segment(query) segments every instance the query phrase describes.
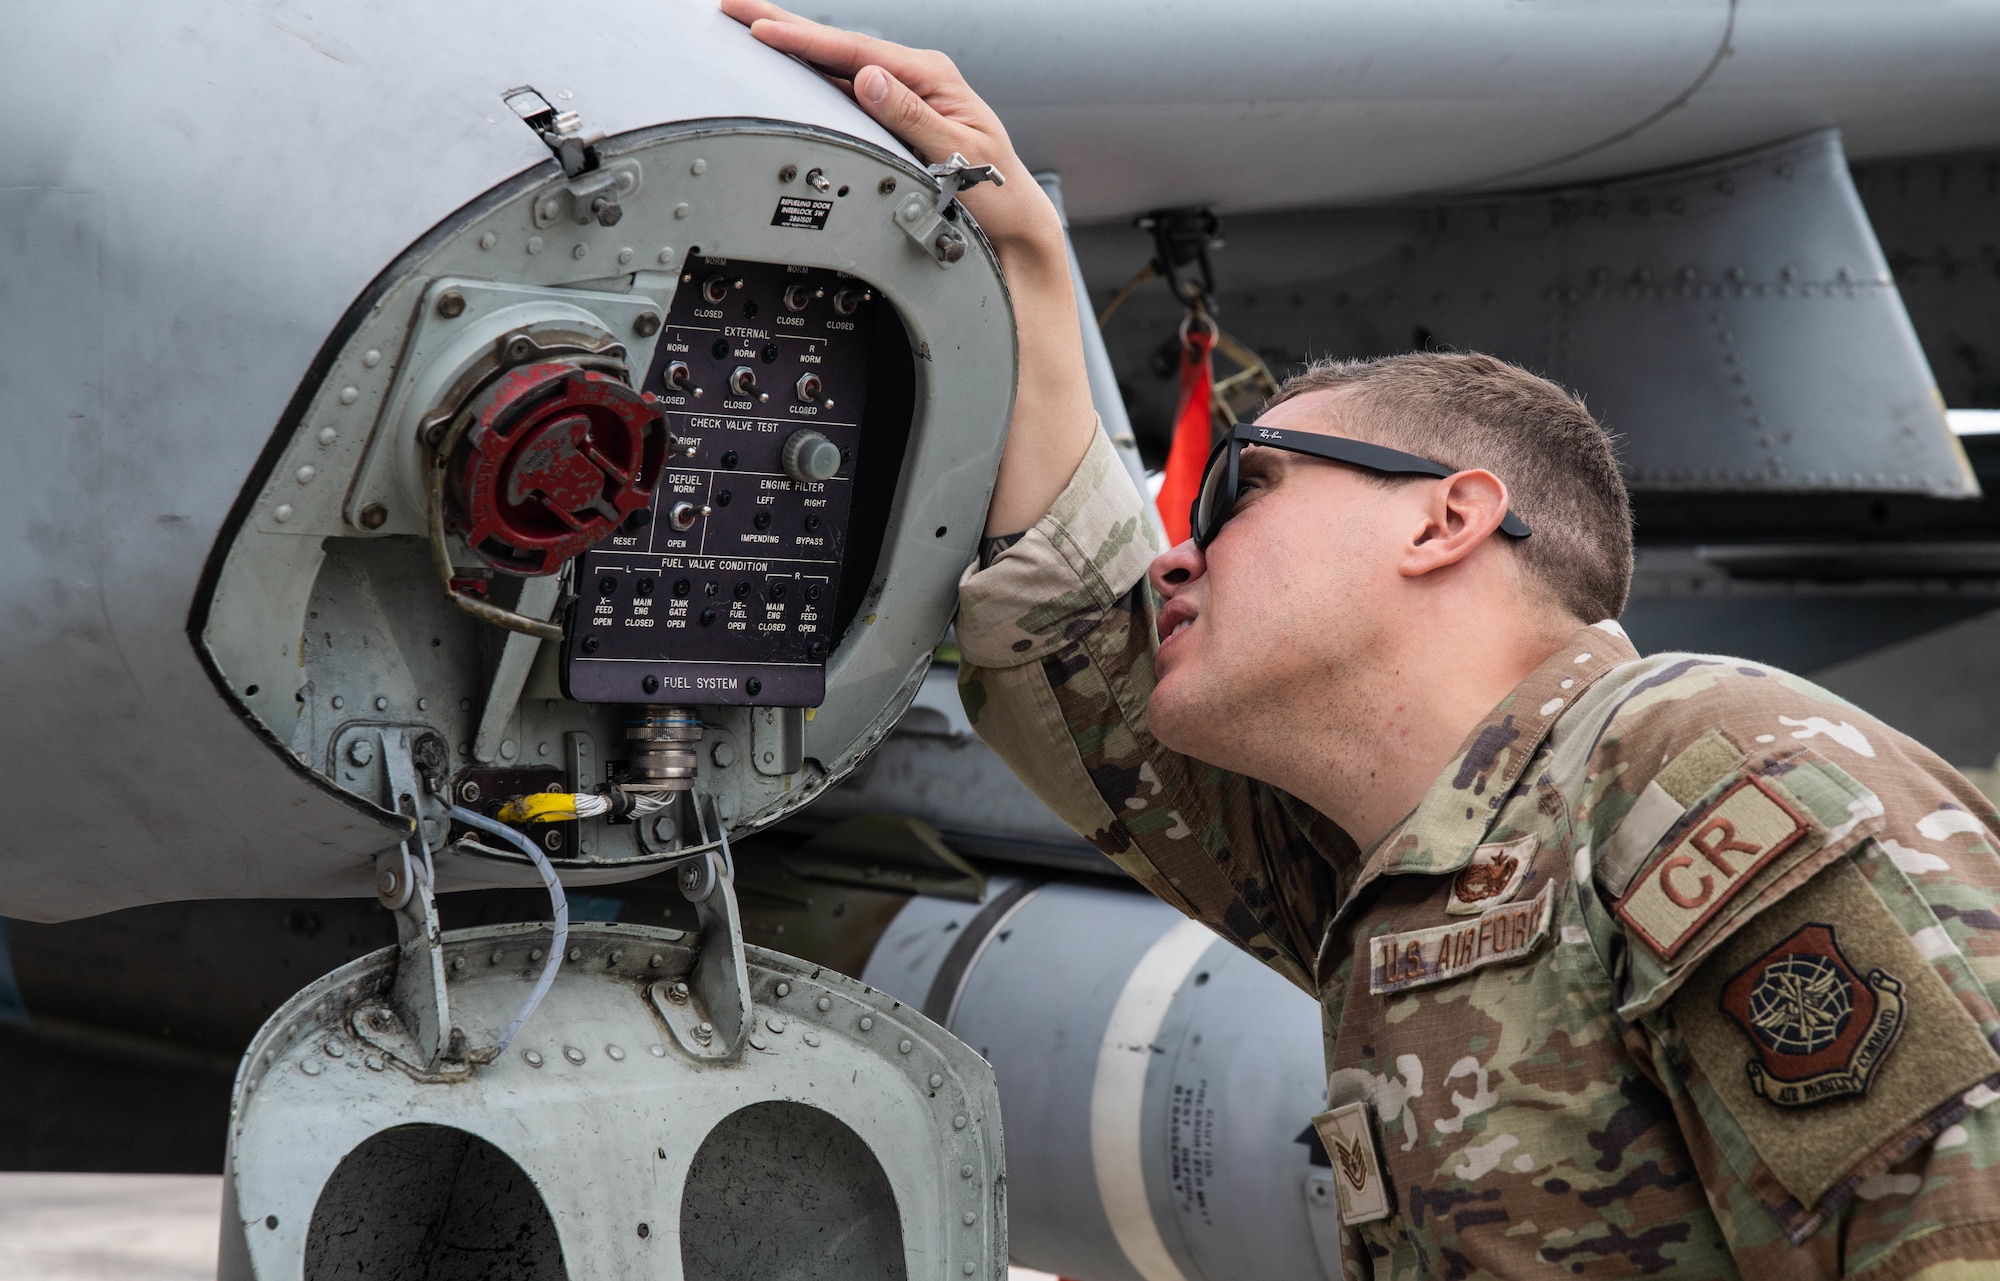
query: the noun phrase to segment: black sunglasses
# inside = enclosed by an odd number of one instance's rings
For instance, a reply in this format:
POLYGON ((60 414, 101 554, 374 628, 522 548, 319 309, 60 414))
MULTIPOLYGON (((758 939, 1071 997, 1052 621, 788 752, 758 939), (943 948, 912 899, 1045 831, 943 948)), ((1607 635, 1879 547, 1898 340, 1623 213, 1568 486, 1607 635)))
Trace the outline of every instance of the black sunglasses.
MULTIPOLYGON (((1206 549, 1233 512, 1236 501, 1241 453, 1245 444, 1273 448, 1354 466, 1382 474, 1424 476, 1442 478, 1456 474, 1456 469, 1404 452, 1347 438, 1239 423, 1215 446, 1205 467, 1201 485, 1190 512, 1190 528, 1197 546, 1206 549)), ((1499 526, 1501 532, 1516 538, 1530 537, 1530 530, 1510 509, 1499 526)))

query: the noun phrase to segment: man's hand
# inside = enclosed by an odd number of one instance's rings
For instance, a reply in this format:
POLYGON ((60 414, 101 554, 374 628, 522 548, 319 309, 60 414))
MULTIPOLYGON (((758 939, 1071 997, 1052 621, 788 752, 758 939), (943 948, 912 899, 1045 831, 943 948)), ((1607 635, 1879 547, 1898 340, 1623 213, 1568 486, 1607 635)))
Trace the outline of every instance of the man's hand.
POLYGON ((959 195, 998 253, 1014 305, 1021 365, 1014 414, 986 526, 987 535, 1019 533, 1037 522, 1065 487, 1089 445, 1094 424, 1076 305, 1061 226, 1052 204, 1014 150, 1002 123, 943 53, 913 49, 802 19, 764 0, 720 0, 724 13, 749 26, 757 40, 814 66, 848 92, 862 108, 927 163, 942 163, 955 150, 975 164, 994 164, 1006 178, 1006 186, 982 185, 959 195))

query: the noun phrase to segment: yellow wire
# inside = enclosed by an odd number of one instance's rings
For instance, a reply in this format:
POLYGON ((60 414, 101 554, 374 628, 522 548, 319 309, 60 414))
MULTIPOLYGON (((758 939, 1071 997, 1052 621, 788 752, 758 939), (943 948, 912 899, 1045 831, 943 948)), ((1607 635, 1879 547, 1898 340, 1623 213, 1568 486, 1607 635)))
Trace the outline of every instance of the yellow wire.
POLYGON ((567 821, 576 819, 576 798, 575 794, 543 792, 526 795, 509 801, 496 815, 501 821, 510 823, 567 821))

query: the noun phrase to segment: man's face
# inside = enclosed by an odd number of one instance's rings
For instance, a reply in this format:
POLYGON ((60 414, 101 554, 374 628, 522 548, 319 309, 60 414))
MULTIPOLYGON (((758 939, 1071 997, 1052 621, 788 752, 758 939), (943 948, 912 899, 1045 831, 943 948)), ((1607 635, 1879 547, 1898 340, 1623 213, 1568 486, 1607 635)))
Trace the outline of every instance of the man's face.
MULTIPOLYGON (((1285 707, 1300 689, 1323 692, 1364 654, 1378 655, 1400 580, 1395 555, 1423 522, 1412 487, 1371 484, 1356 469, 1279 450, 1244 448, 1235 510, 1205 552, 1187 542, 1158 558, 1150 571, 1155 588, 1168 598, 1160 617, 1163 635, 1155 660, 1156 686, 1147 709, 1149 727, 1165 746, 1226 767, 1252 736, 1265 737, 1285 723, 1308 731, 1320 709, 1285 707)), ((1318 392, 1283 402, 1260 417, 1259 423, 1291 430, 1344 435, 1339 392, 1318 392)))

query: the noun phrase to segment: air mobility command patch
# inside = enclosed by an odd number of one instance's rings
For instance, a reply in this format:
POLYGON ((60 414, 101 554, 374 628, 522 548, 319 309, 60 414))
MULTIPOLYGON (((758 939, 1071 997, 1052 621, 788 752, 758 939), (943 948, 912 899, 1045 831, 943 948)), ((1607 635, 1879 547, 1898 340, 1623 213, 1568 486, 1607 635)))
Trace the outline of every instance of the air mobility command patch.
POLYGON ((1871 1078, 1896 1043, 1904 1022, 1903 982, 1877 967, 1862 979, 1841 951, 1833 926, 1812 921, 1738 971, 1723 988, 1720 1006, 1748 1035, 1758 1057, 1745 1064, 1752 1088, 1761 1097, 1783 1107, 1806 1107, 1867 1092, 1871 1078))
POLYGON ((1682 830, 1684 834, 1636 878, 1614 909, 1621 920, 1662 959, 1671 960, 1764 866, 1813 828, 1790 803, 1761 778, 1747 775, 1728 789, 1682 830))
POLYGON ((1370 940, 1370 993, 1378 995, 1449 981, 1484 966, 1520 959, 1532 953, 1547 935, 1554 904, 1554 882, 1545 882, 1542 891, 1532 900, 1493 907, 1474 919, 1410 931, 1383 934, 1370 940))
POLYGON ((2000 1058, 1939 969, 1943 966, 1976 983, 1962 958, 1948 949, 1927 957, 1912 938, 1911 923, 1928 910, 1907 883, 1867 849, 1831 863, 1781 899, 1738 921, 1664 1008, 1700 1070, 1694 1093, 1721 1105, 1703 1107, 1724 1149, 1742 1150, 1732 1130, 1753 1149, 1768 1175, 1750 1171, 1752 1189, 1789 1230, 1807 1230, 1851 1193, 1859 1177, 1879 1172, 1959 1119, 1965 1090, 2000 1078, 2000 1058), (1873 864, 1873 881, 1860 869, 1873 864))
POLYGON ((1509 843, 1482 845, 1477 848, 1470 863, 1455 876, 1446 908, 1447 915, 1475 915, 1511 899, 1529 870, 1538 844, 1534 834, 1509 843))
POLYGON ((1336 1193, 1342 1224, 1350 1226, 1387 1218, 1392 1211, 1389 1189, 1383 1175, 1371 1104, 1361 1101, 1330 1110, 1311 1118, 1334 1164, 1336 1193))

